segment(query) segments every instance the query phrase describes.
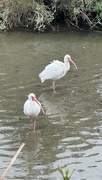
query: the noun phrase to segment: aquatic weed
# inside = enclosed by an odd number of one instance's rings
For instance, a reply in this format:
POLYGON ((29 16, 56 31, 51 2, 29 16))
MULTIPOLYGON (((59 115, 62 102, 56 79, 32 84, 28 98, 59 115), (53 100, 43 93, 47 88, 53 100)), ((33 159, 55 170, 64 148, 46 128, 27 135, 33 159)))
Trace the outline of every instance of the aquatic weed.
POLYGON ((63 180, 70 180, 70 179, 73 174, 75 170, 75 168, 73 169, 71 173, 70 173, 69 169, 66 169, 64 173, 63 169, 60 167, 58 167, 58 171, 59 171, 63 178, 63 180))

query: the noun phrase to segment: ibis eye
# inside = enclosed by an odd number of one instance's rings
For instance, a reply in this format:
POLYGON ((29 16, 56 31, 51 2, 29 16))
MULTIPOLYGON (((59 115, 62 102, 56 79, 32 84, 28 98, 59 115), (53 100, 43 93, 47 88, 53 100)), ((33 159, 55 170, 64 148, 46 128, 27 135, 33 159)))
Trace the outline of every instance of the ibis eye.
POLYGON ((34 98, 35 97, 31 96, 32 100, 34 100, 34 98))

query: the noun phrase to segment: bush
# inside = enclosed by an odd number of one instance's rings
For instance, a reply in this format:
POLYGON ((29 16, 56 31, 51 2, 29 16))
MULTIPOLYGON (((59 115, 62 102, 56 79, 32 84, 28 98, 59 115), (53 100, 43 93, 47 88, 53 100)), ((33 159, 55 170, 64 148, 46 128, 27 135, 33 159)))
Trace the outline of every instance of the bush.
POLYGON ((71 25, 76 27, 77 28, 81 28, 85 26, 89 27, 90 29, 102 27, 102 4, 101 0, 48 0, 18 0, 4 0, 0 2, 0 28, 1 30, 8 29, 23 27, 29 28, 40 31, 44 31, 49 25, 50 28, 53 21, 58 21, 65 22, 68 28, 71 25))
POLYGON ((43 30, 47 27, 45 26, 48 25, 48 27, 53 20, 54 19, 53 12, 50 11, 44 4, 40 4, 36 2, 33 0, 8 0, 6 1, 5 2, 4 9, 5 10, 1 11, 0 16, 1 21, 0 25, 0 29, 11 29, 19 27, 24 27, 31 28, 35 30, 36 28, 39 31, 45 31, 43 30), (6 15, 4 18, 4 14, 6 14, 6 15))
POLYGON ((84 26, 88 26, 91 29, 95 27, 97 28, 101 26, 102 28, 102 4, 101 0, 67 0, 61 1, 63 0, 57 0, 57 9, 62 17, 62 13, 63 14, 63 18, 65 22, 69 25, 72 25, 78 28, 82 27, 84 24, 84 26))

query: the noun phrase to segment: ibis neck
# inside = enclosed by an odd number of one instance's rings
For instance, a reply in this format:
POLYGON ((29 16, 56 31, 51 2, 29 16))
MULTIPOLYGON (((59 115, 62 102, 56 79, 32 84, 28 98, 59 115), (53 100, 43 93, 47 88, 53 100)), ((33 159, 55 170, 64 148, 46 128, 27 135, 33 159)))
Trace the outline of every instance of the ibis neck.
POLYGON ((68 60, 66 63, 65 61, 65 67, 69 69, 70 69, 70 64, 68 60))
POLYGON ((31 99, 29 100, 30 104, 34 104, 35 102, 36 101, 32 101, 31 99))

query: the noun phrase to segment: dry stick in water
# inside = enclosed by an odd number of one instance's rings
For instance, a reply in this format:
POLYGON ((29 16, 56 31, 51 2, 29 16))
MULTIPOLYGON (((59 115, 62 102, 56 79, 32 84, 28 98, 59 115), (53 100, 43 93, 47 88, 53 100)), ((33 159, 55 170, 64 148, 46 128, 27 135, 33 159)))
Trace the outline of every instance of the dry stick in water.
POLYGON ((3 180, 6 175, 8 171, 11 167, 14 162, 22 149, 24 147, 25 143, 22 143, 22 144, 19 148, 14 156, 10 162, 8 166, 5 170, 0 178, 0 180, 3 180))

